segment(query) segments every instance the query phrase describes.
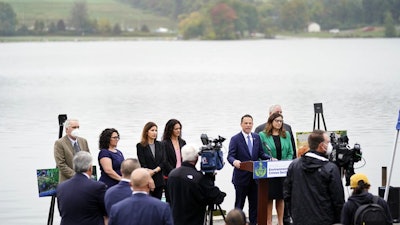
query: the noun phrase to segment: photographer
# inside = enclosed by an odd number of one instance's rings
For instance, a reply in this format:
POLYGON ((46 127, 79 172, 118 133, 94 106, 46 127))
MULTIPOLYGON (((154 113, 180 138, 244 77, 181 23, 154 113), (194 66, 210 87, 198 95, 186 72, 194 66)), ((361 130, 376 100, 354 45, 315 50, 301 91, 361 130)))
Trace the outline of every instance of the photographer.
POLYGON ((203 224, 207 205, 214 204, 218 204, 222 203, 226 194, 220 191, 219 188, 214 185, 213 175, 205 175, 201 172, 197 170, 195 166, 198 160, 199 152, 193 145, 184 145, 181 151, 183 161, 181 167, 172 170, 168 179, 168 189, 171 200, 170 204, 172 209, 173 219, 176 225, 199 225, 203 224))

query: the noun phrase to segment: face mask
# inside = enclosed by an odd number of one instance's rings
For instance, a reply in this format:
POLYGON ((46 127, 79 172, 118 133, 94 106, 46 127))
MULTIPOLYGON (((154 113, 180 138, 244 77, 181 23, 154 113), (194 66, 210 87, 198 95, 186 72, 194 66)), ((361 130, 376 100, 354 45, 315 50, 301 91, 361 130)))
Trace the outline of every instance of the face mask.
POLYGON ((333 147, 330 142, 327 146, 326 153, 324 153, 328 156, 330 156, 331 152, 332 154, 333 147))
POLYGON ((80 132, 78 128, 76 129, 75 129, 71 132, 71 136, 75 137, 75 138, 79 136, 80 132))

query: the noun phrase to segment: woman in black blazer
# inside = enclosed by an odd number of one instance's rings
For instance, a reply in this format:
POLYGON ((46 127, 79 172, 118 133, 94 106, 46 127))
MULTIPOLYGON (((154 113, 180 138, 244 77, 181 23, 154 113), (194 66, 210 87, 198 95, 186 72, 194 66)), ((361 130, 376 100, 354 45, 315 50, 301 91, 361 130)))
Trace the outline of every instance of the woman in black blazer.
POLYGON ((187 143, 181 137, 181 132, 182 126, 180 122, 175 119, 171 119, 166 123, 162 139, 162 143, 164 144, 166 152, 166 157, 167 165, 165 171, 163 171, 165 176, 167 177, 171 170, 175 168, 180 167, 182 161, 181 154, 181 148, 187 143))
POLYGON ((142 168, 147 168, 155 183, 155 187, 154 191, 150 192, 150 195, 159 199, 161 199, 162 195, 165 185, 162 171, 164 170, 166 162, 165 153, 165 149, 162 143, 156 140, 157 138, 157 125, 153 122, 148 122, 144 127, 142 133, 141 141, 136 145, 137 149, 137 155, 142 168))
MULTIPOLYGON (((181 152, 181 148, 187 143, 181 137, 181 133, 182 125, 177 119, 171 119, 166 123, 162 139, 162 142, 165 147, 166 153, 166 166, 163 172, 165 180, 168 182, 168 175, 174 168, 180 167, 182 161, 181 152)), ((170 202, 168 191, 166 191, 166 202, 170 202)))

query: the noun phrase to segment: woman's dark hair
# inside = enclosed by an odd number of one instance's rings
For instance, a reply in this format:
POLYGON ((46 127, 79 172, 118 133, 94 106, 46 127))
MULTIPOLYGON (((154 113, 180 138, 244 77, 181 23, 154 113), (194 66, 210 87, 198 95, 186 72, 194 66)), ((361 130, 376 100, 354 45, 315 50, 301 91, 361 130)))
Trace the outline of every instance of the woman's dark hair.
POLYGON ((157 127, 157 125, 153 122, 150 122, 146 123, 144 127, 142 132, 140 144, 143 146, 147 146, 148 144, 148 137, 147 133, 153 126, 157 127))
POLYGON ((357 187, 353 189, 353 194, 351 195, 356 195, 360 194, 366 190, 368 190, 370 188, 370 184, 366 183, 365 184, 363 180, 359 180, 361 181, 358 181, 358 183, 357 187))
MULTIPOLYGON (((270 136, 272 135, 273 127, 272 123, 276 118, 281 117, 283 120, 283 116, 279 113, 277 112, 272 114, 271 114, 268 119, 266 126, 264 130, 265 133, 270 136)), ((282 121, 282 125, 279 131, 279 136, 286 138, 286 133, 284 128, 283 127, 283 123, 282 121)))
MULTIPOLYGON (((176 119, 171 119, 166 123, 164 131, 162 138, 162 140, 166 140, 171 138, 174 128, 175 125, 177 124, 181 125, 180 126, 182 130, 182 124, 176 119)), ((180 139, 181 139, 181 135, 177 138, 180 139)))
POLYGON ((112 133, 116 132, 118 135, 119 137, 119 133, 116 129, 112 128, 105 128, 107 129, 103 130, 99 137, 99 149, 108 149, 109 147, 110 142, 112 134, 112 133))

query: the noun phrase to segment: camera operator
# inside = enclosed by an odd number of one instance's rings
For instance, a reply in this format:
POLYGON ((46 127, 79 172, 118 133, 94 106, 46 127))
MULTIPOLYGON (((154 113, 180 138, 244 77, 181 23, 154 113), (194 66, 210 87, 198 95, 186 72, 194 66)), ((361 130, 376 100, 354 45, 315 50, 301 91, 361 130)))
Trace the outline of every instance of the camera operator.
POLYGON ((212 204, 218 204, 222 203, 226 194, 218 189, 214 184, 213 174, 209 175, 209 174, 204 175, 202 172, 197 170, 195 166, 198 160, 199 154, 199 150, 191 145, 184 145, 181 151, 183 161, 181 167, 175 169, 170 172, 167 184, 171 202, 170 203, 175 224, 176 225, 199 225, 203 224, 205 215, 206 207, 212 204))

